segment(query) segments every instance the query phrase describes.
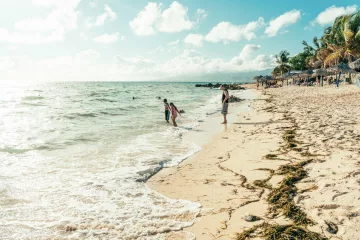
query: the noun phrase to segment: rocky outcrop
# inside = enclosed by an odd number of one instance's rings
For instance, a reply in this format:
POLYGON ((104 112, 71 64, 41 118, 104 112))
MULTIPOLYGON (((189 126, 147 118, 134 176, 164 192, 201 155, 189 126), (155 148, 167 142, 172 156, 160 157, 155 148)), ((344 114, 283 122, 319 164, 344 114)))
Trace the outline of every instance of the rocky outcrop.
POLYGON ((218 83, 214 84, 212 83, 208 83, 206 84, 196 84, 195 87, 201 87, 214 88, 218 88, 222 85, 223 85, 229 90, 245 90, 245 88, 241 85, 243 84, 222 84, 218 83))
POLYGON ((229 99, 229 101, 230 103, 243 101, 243 100, 235 96, 231 95, 229 99))

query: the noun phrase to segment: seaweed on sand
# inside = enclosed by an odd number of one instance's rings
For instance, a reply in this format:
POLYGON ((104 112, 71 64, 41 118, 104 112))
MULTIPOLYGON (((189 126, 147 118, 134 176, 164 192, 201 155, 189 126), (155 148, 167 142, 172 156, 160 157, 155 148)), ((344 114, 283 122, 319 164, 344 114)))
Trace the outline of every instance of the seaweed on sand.
POLYGON ((282 175, 286 174, 286 176, 277 188, 272 189, 268 197, 268 201, 270 205, 270 212, 282 212, 285 216, 294 221, 295 224, 302 225, 312 225, 315 223, 307 217, 306 213, 302 211, 300 207, 295 205, 293 199, 297 192, 295 184, 307 176, 307 172, 304 170, 304 166, 313 160, 307 160, 302 162, 293 164, 287 164, 282 166, 278 169, 277 174, 282 175))
POLYGON ((267 182, 271 179, 275 172, 273 169, 261 168, 260 168, 256 170, 265 171, 269 171, 270 173, 269 177, 265 179, 261 180, 256 180, 253 182, 253 186, 254 185, 258 187, 270 189, 272 189, 272 186, 267 182))
MULTIPOLYGON (((285 177, 281 182, 278 187, 272 188, 268 186, 268 179, 254 181, 254 185, 264 188, 271 189, 267 199, 269 206, 268 212, 275 216, 281 213, 286 217, 292 220, 292 224, 282 225, 264 223, 253 227, 241 233, 236 234, 235 240, 245 240, 255 236, 268 240, 327 240, 321 234, 310 231, 306 228, 306 226, 315 224, 300 207, 295 204, 294 198, 298 191, 295 184, 307 176, 307 171, 303 168, 314 160, 311 159, 295 163, 292 163, 280 166, 276 172, 271 172, 271 176, 274 174, 281 175, 285 175, 285 177)), ((293 150, 302 151, 302 148, 296 148, 295 130, 286 130, 282 138, 287 142, 287 147, 293 150)), ((268 159, 273 159, 277 156, 269 157, 270 154, 264 157, 268 159)))
POLYGON ((252 234, 261 227, 264 225, 262 224, 258 225, 256 225, 251 228, 244 231, 240 233, 236 233, 235 238, 234 236, 234 240, 246 240, 250 237, 251 237, 252 234))
POLYGON ((268 223, 261 223, 263 224, 256 225, 251 228, 240 233, 236 233, 234 240, 246 240, 253 237, 253 233, 257 232, 258 237, 260 237, 266 240, 326 240, 328 239, 317 233, 312 232, 305 228, 301 226, 297 226, 293 224, 283 225, 276 225, 278 224, 273 225, 268 223))
POLYGON ((253 183, 255 186, 263 188, 271 189, 273 187, 268 183, 268 179, 263 179, 265 180, 255 180, 253 183))
POLYGON ((265 157, 265 158, 270 160, 278 158, 277 157, 277 155, 273 154, 267 154, 265 157))
POLYGON ((296 135, 291 134, 287 134, 283 136, 284 140, 288 142, 294 142, 295 136, 296 135))
POLYGON ((301 226, 296 226, 292 224, 286 225, 271 225, 267 224, 264 228, 262 235, 263 238, 267 240, 290 240, 288 239, 297 240, 326 240, 327 238, 322 237, 320 234, 312 232, 305 228, 301 226))
POLYGON ((288 148, 296 148, 297 146, 298 145, 293 142, 289 142, 287 145, 288 148))

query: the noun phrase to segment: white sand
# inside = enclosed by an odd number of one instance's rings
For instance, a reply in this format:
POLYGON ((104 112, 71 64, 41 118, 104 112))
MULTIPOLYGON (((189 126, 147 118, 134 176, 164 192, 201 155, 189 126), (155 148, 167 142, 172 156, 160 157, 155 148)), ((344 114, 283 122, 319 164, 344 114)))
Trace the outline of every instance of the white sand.
MULTIPOLYGON (((164 169, 147 182, 150 187, 171 198, 191 200, 202 204, 202 210, 194 225, 181 231, 168 234, 168 239, 188 239, 188 232, 194 233, 197 239, 231 239, 234 234, 264 221, 282 224, 292 222, 280 216, 276 219, 270 219, 267 213, 268 208, 267 199, 268 189, 263 194, 260 188, 253 190, 247 188, 254 180, 266 179, 270 172, 256 169, 266 168, 275 170, 289 161, 295 162, 311 158, 316 160, 307 166, 309 176, 296 185, 300 189, 317 186, 317 189, 296 195, 294 201, 318 224, 310 229, 336 239, 360 239, 360 89, 353 86, 341 86, 340 90, 333 87, 287 87, 265 91, 266 95, 260 95, 251 103, 253 110, 243 114, 239 112, 238 120, 228 125, 228 131, 218 134, 197 154, 184 162, 179 167, 164 169), (296 140, 301 142, 302 152, 309 152, 313 156, 304 156, 294 151, 285 152, 279 151, 284 143, 282 137, 285 128, 296 124, 298 127, 296 140), (336 235, 327 233, 325 221, 331 221, 340 228, 336 235), (256 222, 246 222, 243 218, 248 212, 264 219, 256 222), (270 153, 281 154, 281 160, 268 160, 263 157, 270 153), (264 100, 268 98, 270 93, 274 100, 270 103, 264 100)), ((268 182, 274 187, 282 180, 282 176, 274 175, 268 182)))

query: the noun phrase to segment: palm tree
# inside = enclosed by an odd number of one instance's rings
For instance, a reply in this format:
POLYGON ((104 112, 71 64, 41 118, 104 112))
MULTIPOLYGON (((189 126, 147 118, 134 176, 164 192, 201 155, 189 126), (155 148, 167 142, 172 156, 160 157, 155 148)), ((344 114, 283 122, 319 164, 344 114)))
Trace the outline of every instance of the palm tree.
POLYGON ((318 60, 317 55, 317 53, 321 47, 321 46, 317 37, 314 37, 313 40, 313 42, 315 46, 315 48, 311 46, 305 41, 302 42, 302 43, 304 46, 304 51, 308 56, 305 61, 306 62, 306 66, 307 68, 311 68, 314 67, 314 66, 318 60))
MULTIPOLYGON (((307 68, 320 67, 321 64, 323 68, 337 66, 341 63, 348 63, 350 67, 359 71, 360 71, 360 11, 353 14, 340 16, 336 18, 332 26, 325 28, 321 38, 314 37, 313 42, 313 46, 309 45, 306 41, 303 41, 304 48, 303 52, 292 58, 291 64, 297 68, 301 67, 307 69, 307 68)), ((279 55, 276 55, 276 61, 278 65, 275 68, 272 73, 273 76, 277 76, 282 75, 290 70, 289 52, 285 51, 281 51, 279 55)))
POLYGON ((288 51, 284 50, 280 52, 279 55, 275 55, 276 61, 276 63, 279 65, 274 69, 272 74, 275 76, 282 75, 287 72, 291 70, 291 66, 289 64, 289 60, 290 60, 289 56, 290 54, 288 51))
POLYGON ((329 50, 329 54, 325 57, 324 64, 327 66, 336 65, 343 61, 350 62, 360 57, 360 11, 357 13, 348 15, 344 15, 337 18, 334 23, 332 28, 327 29, 328 33, 323 36, 323 38, 327 43, 327 49, 329 50))

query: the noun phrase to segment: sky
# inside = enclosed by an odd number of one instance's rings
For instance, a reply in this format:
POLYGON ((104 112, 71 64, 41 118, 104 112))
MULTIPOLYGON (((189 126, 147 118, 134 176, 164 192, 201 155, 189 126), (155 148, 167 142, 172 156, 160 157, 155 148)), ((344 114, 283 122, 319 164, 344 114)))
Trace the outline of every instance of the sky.
POLYGON ((180 0, 176 1, 166 0, 159 1, 125 0, 16 0, 0 2, 0 81, 16 82, 49 81, 131 81, 164 80, 176 77, 185 80, 190 77, 216 73, 238 73, 258 71, 274 67, 275 63, 274 56, 282 50, 286 50, 295 55, 302 50, 301 42, 305 40, 311 42, 314 36, 321 36, 324 28, 330 25, 337 16, 356 12, 360 9, 353 0, 336 1, 332 0, 303 1, 275 0, 260 1, 252 0, 180 0))

